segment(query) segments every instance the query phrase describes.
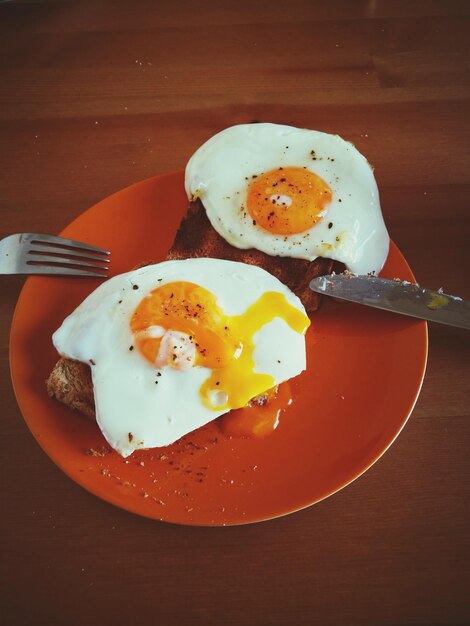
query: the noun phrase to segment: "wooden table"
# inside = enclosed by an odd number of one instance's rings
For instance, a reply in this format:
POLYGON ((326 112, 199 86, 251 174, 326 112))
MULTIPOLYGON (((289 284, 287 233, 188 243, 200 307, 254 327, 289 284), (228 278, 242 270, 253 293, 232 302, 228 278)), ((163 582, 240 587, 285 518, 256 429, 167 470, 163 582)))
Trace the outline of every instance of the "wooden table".
MULTIPOLYGON (((469 274, 468 43, 468 3, 449 0, 247 2, 243 0, 50 2, 13 2, 0 4, 0 72, 1 236, 22 231, 55 233, 91 204, 116 190, 154 174, 183 168, 193 150, 212 134, 229 125, 258 119, 335 132, 350 140, 374 163, 387 226, 422 284, 470 298, 469 274)), ((318 505, 284 518, 252 526, 213 529, 171 526, 132 515, 93 497, 69 480, 41 451, 22 420, 9 380, 8 343, 10 320, 24 279, 2 276, 1 318, 2 494, 2 622, 9 625, 158 624, 251 624, 388 625, 461 624, 470 622, 468 514, 469 478, 469 334, 444 326, 430 325, 430 355, 424 387, 409 424, 386 455, 354 484, 318 505)))

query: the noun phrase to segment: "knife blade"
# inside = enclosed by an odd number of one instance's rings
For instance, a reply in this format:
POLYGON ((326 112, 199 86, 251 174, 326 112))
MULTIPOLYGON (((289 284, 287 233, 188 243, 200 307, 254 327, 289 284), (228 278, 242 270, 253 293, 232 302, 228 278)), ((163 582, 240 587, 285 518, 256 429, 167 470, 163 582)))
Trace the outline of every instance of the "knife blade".
POLYGON ((315 292, 341 299, 409 316, 449 325, 461 328, 470 329, 470 302, 443 292, 430 290, 406 281, 391 280, 376 277, 339 274, 319 277, 310 282, 310 288, 315 292))

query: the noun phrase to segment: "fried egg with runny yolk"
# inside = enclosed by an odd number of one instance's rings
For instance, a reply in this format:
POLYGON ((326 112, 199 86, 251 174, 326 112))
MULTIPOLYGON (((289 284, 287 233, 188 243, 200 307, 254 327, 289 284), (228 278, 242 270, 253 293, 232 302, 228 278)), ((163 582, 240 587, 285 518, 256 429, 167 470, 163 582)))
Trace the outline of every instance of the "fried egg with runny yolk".
POLYGON ((187 282, 170 282, 156 289, 141 301, 131 320, 131 329, 135 334, 138 348, 149 362, 159 367, 169 366, 184 371, 197 366, 208 368, 212 372, 200 389, 201 401, 210 409, 234 409, 243 407, 255 396, 276 385, 271 375, 254 372, 254 336, 263 326, 277 317, 282 318, 296 333, 303 333, 309 323, 303 313, 288 303, 284 294, 272 291, 264 293, 241 315, 227 316, 219 306, 213 293, 198 285, 187 282))
POLYGON ((189 259, 181 261, 169 261, 115 277, 98 287, 65 321, 52 338, 60 355, 90 364, 94 389, 97 422, 111 446, 126 456, 136 449, 164 446, 230 410, 244 407, 254 397, 295 376, 305 369, 305 333, 310 322, 299 299, 274 277, 258 267, 214 259, 189 259))

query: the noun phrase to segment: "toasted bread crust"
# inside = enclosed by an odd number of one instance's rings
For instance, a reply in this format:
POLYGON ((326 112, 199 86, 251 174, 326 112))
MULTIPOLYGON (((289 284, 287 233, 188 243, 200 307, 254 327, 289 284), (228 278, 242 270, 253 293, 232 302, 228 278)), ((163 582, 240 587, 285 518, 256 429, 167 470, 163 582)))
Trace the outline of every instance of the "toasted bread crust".
MULTIPOLYGON (((302 301, 309 314, 318 308, 320 296, 309 289, 309 282, 315 277, 331 273, 333 264, 330 260, 319 258, 312 262, 284 257, 273 257, 255 249, 242 250, 229 245, 213 228, 200 201, 190 204, 187 214, 182 220, 173 244, 167 256, 167 260, 178 260, 190 258, 207 257, 231 260, 258 266, 268 271, 291 289, 302 301)), ((94 395, 90 367, 86 364, 66 358, 60 358, 54 367, 46 383, 48 395, 91 418, 95 417, 94 395)), ((263 393, 254 401, 263 403, 263 393)))
POLYGON ((89 417, 95 417, 94 395, 90 367, 81 362, 65 358, 60 358, 54 367, 49 377, 46 381, 47 392, 50 397, 54 397, 58 400, 71 408, 76 410, 89 417))

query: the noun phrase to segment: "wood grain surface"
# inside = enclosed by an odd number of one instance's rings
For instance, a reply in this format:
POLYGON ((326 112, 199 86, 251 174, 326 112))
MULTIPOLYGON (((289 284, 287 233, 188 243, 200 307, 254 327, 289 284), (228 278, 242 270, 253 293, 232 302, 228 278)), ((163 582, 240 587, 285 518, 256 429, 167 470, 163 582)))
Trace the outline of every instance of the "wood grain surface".
MULTIPOLYGON (((119 189, 151 175, 183 168, 189 156, 209 136, 229 125, 256 120, 290 124, 336 133, 353 142, 375 167, 387 227, 422 284, 469 298, 469 41, 468 2, 448 0, 338 0, 328 1, 164 0, 101 0, 80 2, 0 2, 0 236, 23 231, 55 233, 94 202, 119 189)), ((300 624, 372 626, 470 624, 469 573, 469 334, 445 326, 430 326, 430 352, 426 379, 411 420, 390 450, 358 481, 318 505, 284 518, 253 526, 209 529, 172 526, 137 517, 98 500, 70 481, 41 451, 22 420, 11 387, 8 362, 9 326, 23 278, 3 276, 0 309, 1 372, 0 393, 3 442, 1 458, 2 622, 7 625, 160 624, 288 625, 300 624)))

